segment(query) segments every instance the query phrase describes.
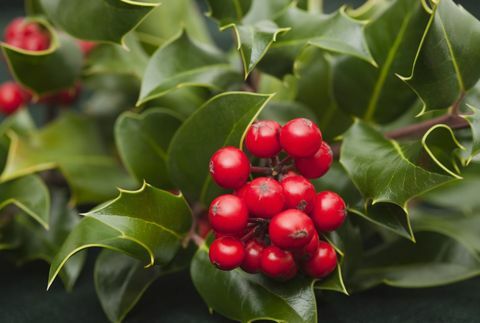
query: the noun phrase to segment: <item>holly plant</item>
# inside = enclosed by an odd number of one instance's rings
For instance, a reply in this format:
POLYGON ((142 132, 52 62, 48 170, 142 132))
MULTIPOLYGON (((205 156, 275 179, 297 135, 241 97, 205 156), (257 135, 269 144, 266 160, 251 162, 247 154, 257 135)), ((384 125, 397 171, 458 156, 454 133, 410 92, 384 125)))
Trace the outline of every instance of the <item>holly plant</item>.
MULTIPOLYGON (((327 292, 353 293, 384 284, 408 289, 455 283, 480 274, 480 203, 477 195, 480 177, 480 21, 453 0, 370 0, 359 7, 344 6, 325 14, 320 0, 26 0, 26 16, 9 21, 0 44, 10 79, 0 86, 0 110, 4 116, 0 129, 0 249, 3 257, 20 264, 38 258, 50 263, 48 286, 62 283, 71 291, 85 263, 87 249, 96 248, 94 278, 97 295, 109 321, 121 322, 155 280, 179 271, 189 271, 194 286, 205 303, 205 309, 235 321, 315 322, 319 319, 316 298, 327 292)), ((170 296, 158 294, 158 301, 170 296)))

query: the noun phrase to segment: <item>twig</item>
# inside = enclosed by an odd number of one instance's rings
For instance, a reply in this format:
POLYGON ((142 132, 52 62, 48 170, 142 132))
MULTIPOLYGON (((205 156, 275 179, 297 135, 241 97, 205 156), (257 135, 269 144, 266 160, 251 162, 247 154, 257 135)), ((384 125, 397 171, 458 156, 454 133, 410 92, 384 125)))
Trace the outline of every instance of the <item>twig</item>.
POLYGON ((253 173, 257 173, 267 175, 271 175, 273 171, 272 170, 271 168, 265 167, 256 166, 252 166, 251 168, 251 172, 253 173))

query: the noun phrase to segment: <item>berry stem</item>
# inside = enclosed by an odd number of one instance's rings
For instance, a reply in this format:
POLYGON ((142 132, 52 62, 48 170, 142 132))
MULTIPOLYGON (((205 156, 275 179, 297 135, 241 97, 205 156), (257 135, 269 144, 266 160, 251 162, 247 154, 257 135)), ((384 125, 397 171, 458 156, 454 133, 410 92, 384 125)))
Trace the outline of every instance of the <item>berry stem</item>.
POLYGON ((252 166, 251 168, 251 172, 253 173, 257 173, 261 174, 270 175, 272 174, 272 169, 268 167, 252 166))

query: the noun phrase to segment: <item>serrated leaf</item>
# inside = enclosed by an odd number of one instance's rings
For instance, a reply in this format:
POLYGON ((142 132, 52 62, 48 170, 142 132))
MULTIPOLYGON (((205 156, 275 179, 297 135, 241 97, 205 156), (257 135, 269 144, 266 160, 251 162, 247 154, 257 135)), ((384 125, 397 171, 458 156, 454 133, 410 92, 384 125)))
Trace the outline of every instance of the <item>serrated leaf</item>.
POLYGON ((406 205, 410 199, 434 188, 452 181, 452 177, 427 171, 409 161, 396 141, 387 140, 381 134, 365 123, 357 120, 345 135, 340 154, 340 161, 355 185, 367 201, 365 214, 367 219, 371 219, 375 223, 380 223, 387 228, 404 236, 411 235, 406 205), (389 211, 393 211, 389 217, 381 215, 389 211), (405 219, 401 220, 399 212, 403 211, 405 219), (371 218, 368 213, 372 214, 371 218))
POLYGON ((163 267, 155 266, 149 268, 145 268, 142 262, 123 254, 104 249, 97 258, 95 263, 94 274, 96 292, 104 310, 111 322, 121 322, 137 303, 149 287, 156 279, 174 272, 187 268, 192 255, 188 252, 182 250, 178 256, 168 265, 163 267))
POLYGON ((48 229, 50 209, 50 195, 47 187, 39 177, 34 175, 29 175, 6 182, 0 184, 0 210, 11 204, 16 206, 34 219, 45 228, 48 229))
POLYGON ((168 153, 168 168, 171 179, 189 199, 199 200, 207 206, 216 195, 223 191, 211 180, 208 169, 209 160, 215 151, 224 146, 241 146, 244 133, 249 126, 255 119, 270 99, 272 95, 257 94, 246 92, 227 92, 216 96, 207 102, 186 120, 179 129, 172 140, 168 153))
MULTIPOLYGON (((21 214, 14 218, 15 233, 18 237, 20 241, 16 249, 10 252, 18 264, 22 264, 39 259, 51 263, 55 255, 59 250, 61 245, 71 231, 80 220, 77 211, 67 206, 67 199, 64 193, 54 192, 52 202, 51 216, 49 218, 49 230, 46 230, 30 219, 21 214)), ((60 276, 64 283, 67 290, 71 290, 82 270, 86 257, 86 253, 78 253, 64 266, 60 272, 60 276)))
POLYGON ((300 276, 289 282, 277 282, 259 274, 255 275, 246 273, 239 269, 231 271, 222 271, 215 268, 211 263, 208 257, 208 251, 207 247, 201 247, 195 255, 191 265, 191 276, 196 289, 210 308, 230 319, 243 322, 248 322, 256 320, 269 320, 289 322, 317 322, 317 312, 315 296, 313 289, 313 280, 300 276))
POLYGON ((46 50, 33 52, 17 48, 4 43, 0 43, 3 52, 12 73, 16 80, 26 88, 38 95, 41 95, 67 88, 71 88, 79 77, 81 72, 83 61, 82 55, 80 49, 73 39, 63 35, 58 35, 44 20, 34 20, 43 26, 49 31, 51 39, 50 47, 46 50))
POLYGON ((40 0, 42 7, 49 19, 68 33, 78 38, 95 41, 101 41, 119 43, 123 43, 123 36, 136 27, 152 10, 157 5, 159 1, 138 1, 116 0, 40 0))
POLYGON ((345 295, 349 295, 349 294, 346 288, 343 280, 342 273, 341 264, 338 264, 336 269, 327 277, 323 280, 315 284, 314 287, 319 290, 333 291, 345 294, 345 295))
POLYGON ((462 7, 456 4, 451 0, 443 0, 439 1, 430 1, 432 6, 430 20, 419 48, 411 74, 404 78, 419 96, 424 104, 422 113, 428 110, 447 108, 459 99, 466 91, 474 86, 480 77, 480 67, 477 62, 478 54, 480 50, 480 22, 462 7))
POLYGON ((7 164, 1 176, 2 182, 40 171, 57 168, 63 173, 72 190, 72 200, 79 203, 103 201, 115 195, 117 186, 129 187, 133 184, 131 180, 119 166, 112 156, 107 155, 96 127, 88 118, 71 113, 67 113, 43 129, 33 132, 26 136, 20 137, 12 132, 10 134, 11 142, 7 164))
POLYGON ((172 188, 167 171, 167 151, 171 140, 176 131, 181 124, 181 120, 170 111, 165 109, 157 108, 150 109, 141 114, 135 114, 130 112, 126 112, 117 119, 115 126, 115 137, 117 146, 121 157, 129 172, 140 182, 145 181, 157 187, 164 188, 172 188))
POLYGON ((181 242, 190 228, 191 222, 191 211, 183 196, 169 193, 155 188, 145 183, 139 191, 126 191, 122 190, 117 198, 90 211, 75 228, 64 243, 52 263, 49 275, 49 287, 60 270, 73 255, 84 249, 92 247, 101 247, 124 253, 141 260, 144 265, 151 266, 155 264, 165 265, 171 261, 181 246, 181 242))
POLYGON ((207 46, 194 43, 186 33, 182 33, 181 35, 158 49, 151 58, 148 64, 142 83, 138 105, 163 95, 174 89, 182 87, 203 87, 215 89, 221 88, 232 81, 238 78, 238 74, 223 55, 212 48, 207 46))
POLYGON ((250 9, 251 5, 254 0, 206 0, 209 7, 209 11, 207 15, 218 21, 221 26, 228 25, 226 24, 236 23, 240 22, 250 9))

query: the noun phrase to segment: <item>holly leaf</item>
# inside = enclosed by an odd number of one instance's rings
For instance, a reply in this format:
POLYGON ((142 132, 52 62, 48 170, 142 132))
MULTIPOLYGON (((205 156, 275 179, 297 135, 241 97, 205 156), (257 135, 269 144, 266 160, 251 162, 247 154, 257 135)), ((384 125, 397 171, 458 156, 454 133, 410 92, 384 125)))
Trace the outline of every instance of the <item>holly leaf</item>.
POLYGON ((88 118, 79 116, 72 113, 66 113, 60 118, 42 129, 21 137, 12 132, 9 134, 11 142, 9 150, 9 155, 6 166, 1 176, 1 181, 7 181, 36 172, 57 168, 63 173, 72 190, 72 201, 80 203, 87 202, 103 201, 115 195, 116 186, 132 186, 131 180, 112 157, 107 154, 95 125, 88 118))
MULTIPOLYGON (((66 195, 56 191, 53 194, 51 214, 49 218, 49 230, 46 230, 35 222, 21 214, 14 217, 14 230, 20 241, 16 249, 11 252, 18 264, 22 264, 39 259, 51 264, 55 255, 60 249, 60 247, 68 235, 78 223, 80 219, 77 211, 67 206, 67 200, 66 195)), ((71 290, 83 267, 86 257, 86 253, 78 253, 64 266, 60 272, 60 276, 67 290, 71 290)))
POLYGON ((238 74, 230 64, 224 55, 218 52, 211 47, 194 43, 186 33, 183 33, 176 38, 158 49, 152 56, 148 64, 142 83, 139 100, 136 105, 140 105, 148 101, 166 94, 173 89, 184 87, 204 87, 214 89, 219 89, 237 79, 238 74))
POLYGON ((192 256, 190 249, 181 250, 171 263, 163 267, 157 266, 153 266, 149 268, 144 268, 144 264, 138 260, 123 254, 104 249, 96 259, 94 271, 94 276, 96 292, 103 309, 111 322, 121 322, 138 302, 146 291, 154 281, 161 277, 178 271, 187 268, 192 256))
POLYGON ((0 210, 12 204, 16 206, 31 217, 46 229, 48 229, 49 216, 50 210, 50 195, 47 187, 39 177, 34 175, 29 175, 0 184, 0 210))
POLYGON ((236 23, 240 22, 250 9, 254 0, 206 0, 209 7, 209 11, 207 13, 208 16, 218 21, 221 26, 224 26, 232 23, 236 23))
POLYGON ((241 146, 245 131, 256 118, 273 95, 257 94, 246 92, 227 92, 216 96, 207 102, 186 120, 179 129, 172 140, 167 156, 167 161, 170 178, 190 200, 199 200, 207 206, 216 195, 223 191, 211 180, 208 169, 209 161, 214 152, 223 146, 241 146))
POLYGON ((129 191, 121 190, 119 196, 115 199, 98 207, 87 213, 80 223, 74 229, 63 244, 53 260, 50 270, 48 287, 50 286, 61 269, 73 255, 84 249, 92 247, 101 247, 124 253, 141 260, 148 268, 156 263, 163 265, 168 264, 174 257, 181 246, 182 241, 190 228, 191 222, 191 210, 182 195, 175 195, 155 188, 145 183, 139 191, 129 191))
POLYGON ((480 50, 480 22, 462 7, 456 4, 451 0, 444 0, 440 1, 431 1, 430 16, 429 23, 419 47, 411 74, 404 79, 420 97, 424 104, 422 114, 428 110, 447 108, 459 99, 464 93, 475 85, 480 77, 480 67, 477 63, 477 54, 480 50))
POLYGON ((48 18, 68 33, 80 39, 118 43, 124 45, 124 36, 133 29, 157 6, 159 1, 100 0, 40 0, 41 5, 48 18))
POLYGON ((181 124, 181 120, 172 112, 168 110, 159 108, 150 109, 141 114, 126 112, 117 119, 115 126, 115 137, 117 146, 121 157, 129 172, 140 182, 145 181, 157 187, 168 188, 172 187, 167 171, 166 158, 167 160, 167 151, 171 140, 176 131, 181 124))
POLYGON ((67 88, 71 88, 79 77, 81 72, 83 61, 82 55, 80 49, 73 39, 64 35, 58 35, 48 23, 43 20, 35 19, 31 19, 48 30, 51 39, 50 48, 40 51, 28 51, 11 46, 5 43, 0 43, 4 55, 13 75, 18 82, 35 94, 41 95, 67 88))
POLYGON ((215 268, 210 262, 208 255, 208 248, 204 246, 199 248, 193 259, 190 270, 193 283, 208 307, 229 319, 244 322, 259 320, 267 320, 293 322, 317 322, 317 312, 315 296, 313 289, 314 281, 299 275, 293 281, 279 283, 259 274, 254 275, 246 273, 239 269, 231 271, 222 271, 215 268))
POLYGON ((471 105, 467 105, 470 111, 470 114, 461 115, 468 123, 470 127, 472 138, 472 142, 469 150, 468 157, 465 161, 466 164, 469 164, 473 157, 477 156, 480 151, 480 113, 479 109, 471 105))
POLYGON ((383 135, 365 123, 357 120, 344 136, 340 157, 340 161, 352 180, 367 202, 365 206, 365 218, 403 236, 413 239, 408 217, 407 204, 410 199, 434 188, 455 180, 452 177, 428 171, 414 164, 408 160, 397 142, 385 139, 383 135))

